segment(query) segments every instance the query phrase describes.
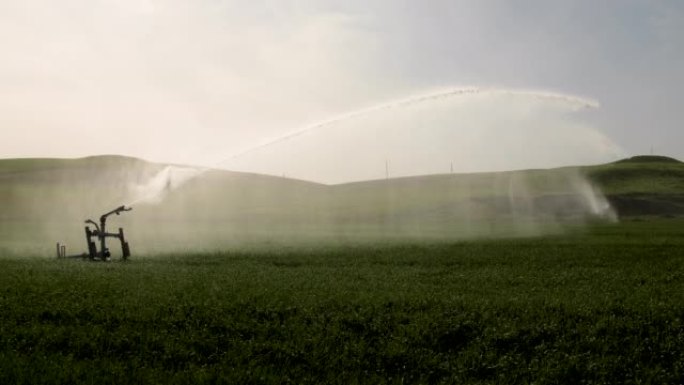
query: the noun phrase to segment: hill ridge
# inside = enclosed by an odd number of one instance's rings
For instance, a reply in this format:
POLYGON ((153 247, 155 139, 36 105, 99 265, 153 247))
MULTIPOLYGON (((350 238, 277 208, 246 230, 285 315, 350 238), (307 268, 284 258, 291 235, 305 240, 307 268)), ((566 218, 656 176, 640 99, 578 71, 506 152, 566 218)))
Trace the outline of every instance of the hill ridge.
POLYGON ((612 163, 672 163, 681 164, 682 161, 672 157, 657 155, 637 155, 632 157, 619 160, 612 163))

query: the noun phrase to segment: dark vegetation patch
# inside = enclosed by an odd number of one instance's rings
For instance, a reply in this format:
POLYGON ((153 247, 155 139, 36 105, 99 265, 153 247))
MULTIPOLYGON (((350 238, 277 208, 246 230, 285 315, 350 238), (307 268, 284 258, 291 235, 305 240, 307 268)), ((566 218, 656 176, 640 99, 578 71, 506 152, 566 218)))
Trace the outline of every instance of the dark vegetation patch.
POLYGON ((629 194, 614 194, 607 197, 612 206, 622 217, 646 215, 669 216, 679 216, 684 215, 684 194, 648 194, 633 193, 629 194))

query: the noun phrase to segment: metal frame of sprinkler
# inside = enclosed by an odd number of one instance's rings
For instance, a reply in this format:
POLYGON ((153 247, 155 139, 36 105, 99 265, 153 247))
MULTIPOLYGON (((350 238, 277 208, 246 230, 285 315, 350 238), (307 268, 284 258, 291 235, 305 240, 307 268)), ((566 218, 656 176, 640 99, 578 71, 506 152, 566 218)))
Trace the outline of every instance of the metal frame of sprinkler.
POLYGON ((88 218, 84 223, 94 225, 94 230, 90 230, 90 226, 85 226, 86 243, 88 248, 88 252, 76 255, 66 255, 66 246, 57 242, 57 258, 79 258, 88 259, 92 261, 107 261, 111 260, 111 254, 106 244, 106 238, 118 238, 121 244, 122 256, 122 260, 127 260, 130 256, 130 248, 128 243, 125 239, 123 229, 119 228, 117 233, 110 233, 106 232, 106 219, 113 214, 120 215, 120 213, 133 210, 122 205, 122 206, 115 209, 100 216, 100 221, 99 225, 94 221, 88 218), (96 241, 99 241, 100 246, 100 250, 98 251, 96 241))

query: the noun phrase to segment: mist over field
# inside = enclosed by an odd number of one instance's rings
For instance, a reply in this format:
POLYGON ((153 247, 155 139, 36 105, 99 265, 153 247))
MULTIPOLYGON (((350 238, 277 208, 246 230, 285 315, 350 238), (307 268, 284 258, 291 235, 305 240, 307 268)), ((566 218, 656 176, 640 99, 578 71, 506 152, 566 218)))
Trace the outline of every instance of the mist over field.
POLYGON ((3 246, 12 251, 50 255, 55 242, 66 243, 72 253, 81 253, 84 246, 83 221, 88 218, 97 220, 98 216, 122 204, 132 207, 133 211, 110 217, 108 221, 110 228, 124 227, 134 251, 141 253, 184 250, 214 250, 267 243, 305 246, 313 244, 353 244, 373 242, 448 241, 467 239, 530 236, 562 232, 567 226, 577 228, 587 221, 615 221, 616 215, 603 194, 576 168, 498 173, 450 174, 328 185, 270 176, 155 164, 130 158, 112 157, 97 157, 75 160, 19 160, 2 162, 16 171, 2 173, 3 199, 9 204, 2 214, 3 246))
MULTIPOLYGON (((134 211, 109 220, 123 224, 138 252, 209 249, 270 242, 290 244, 324 242, 344 244, 375 241, 394 242, 533 236, 558 233, 594 220, 616 221, 617 216, 602 191, 577 167, 541 170, 545 168, 604 163, 618 158, 623 151, 589 123, 587 114, 600 105, 589 99, 555 93, 521 90, 464 88, 415 96, 344 114, 268 140, 218 160, 213 167, 156 164, 130 158, 98 157, 69 161, 17 160, 7 165, 5 190, 13 208, 6 216, 14 219, 12 235, 22 227, 16 223, 32 223, 31 248, 40 245, 41 253, 54 242, 80 245, 83 219, 96 217, 122 204, 133 207, 134 211), (217 167, 256 172, 221 171, 217 167), (268 176, 279 168, 288 172, 268 176)), ((16 248, 23 243, 14 238, 16 248)))

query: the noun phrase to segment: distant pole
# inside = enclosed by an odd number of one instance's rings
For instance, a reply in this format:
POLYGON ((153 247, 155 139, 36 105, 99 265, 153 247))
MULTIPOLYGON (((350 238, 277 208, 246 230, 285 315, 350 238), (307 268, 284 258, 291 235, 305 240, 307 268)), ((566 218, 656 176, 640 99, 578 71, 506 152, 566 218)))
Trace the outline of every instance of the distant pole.
POLYGON ((389 179, 389 171, 388 160, 386 159, 385 163, 386 179, 389 179))
POLYGON ((653 146, 651 146, 650 153, 652 156, 654 154, 654 150, 653 146))
POLYGON ((453 162, 451 162, 450 171, 450 172, 452 175, 454 171, 453 168, 453 162))

